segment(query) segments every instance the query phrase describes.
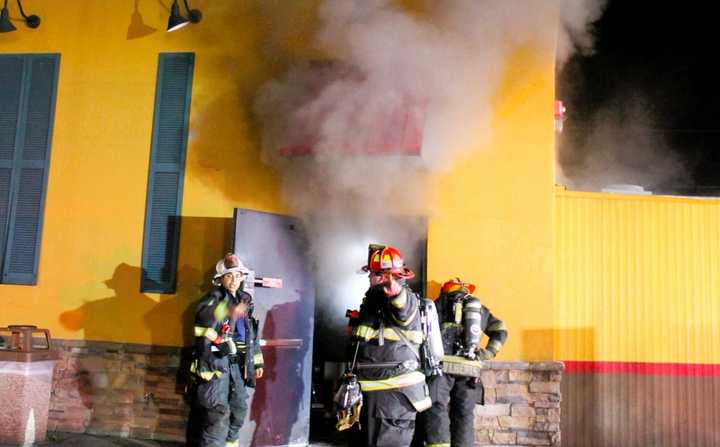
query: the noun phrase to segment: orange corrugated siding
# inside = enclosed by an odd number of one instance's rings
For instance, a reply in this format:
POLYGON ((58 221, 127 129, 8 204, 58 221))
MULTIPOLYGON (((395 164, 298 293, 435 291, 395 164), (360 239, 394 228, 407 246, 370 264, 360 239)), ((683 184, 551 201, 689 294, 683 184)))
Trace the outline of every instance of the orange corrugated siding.
POLYGON ((557 330, 555 349, 556 359, 568 360, 698 363, 720 363, 720 200, 571 192, 558 188, 556 192, 555 237, 556 250, 555 299, 557 330))

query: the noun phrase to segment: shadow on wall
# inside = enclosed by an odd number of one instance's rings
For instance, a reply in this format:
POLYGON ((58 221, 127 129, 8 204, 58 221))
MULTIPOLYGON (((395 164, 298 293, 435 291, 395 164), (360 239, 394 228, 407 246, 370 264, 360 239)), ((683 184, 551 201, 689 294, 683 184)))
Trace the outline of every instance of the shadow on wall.
MULTIPOLYGON (((191 346, 194 341, 194 334, 193 330, 195 309, 198 302, 212 287, 211 281, 214 274, 216 262, 232 249, 233 222, 231 218, 183 216, 181 222, 178 265, 182 266, 178 272, 177 294, 175 300, 168 300, 155 307, 152 312, 158 315, 158 319, 167 318, 168 313, 177 310, 178 314, 182 314, 182 334, 183 346, 191 346), (199 266, 196 270, 189 266, 199 266), (173 301, 177 307, 172 309, 173 301)), ((232 215, 233 209, 227 209, 228 215, 232 215)))
POLYGON ((140 12, 139 6, 140 0, 135 0, 134 5, 134 9, 131 15, 126 37, 127 40, 140 39, 156 32, 158 30, 145 24, 143 17, 140 12))
POLYGON ((551 329, 538 329, 536 330, 524 330, 522 334, 522 358, 526 361, 550 361, 554 359, 554 348, 558 335, 558 331, 551 329))
POLYGON ((276 0, 254 0, 235 4, 230 9, 221 2, 206 3, 203 7, 205 29, 196 35, 192 44, 204 49, 203 66, 196 66, 196 77, 194 81, 187 166, 193 177, 229 199, 247 206, 262 209, 278 200, 279 190, 277 175, 261 161, 261 124, 253 113, 255 99, 259 88, 268 80, 282 74, 292 60, 310 56, 301 54, 307 52, 306 43, 312 40, 316 19, 315 14, 316 2, 291 2, 276 0), (216 45, 221 41, 232 41, 231 49, 216 45))
MULTIPOLYGON (((175 295, 163 295, 158 299, 140 291, 141 267, 123 263, 116 265, 112 277, 102 282, 110 291, 107 297, 87 302, 75 309, 62 313, 58 319, 65 329, 84 332, 84 339, 95 341, 77 361, 77 374, 72 385, 77 391, 73 393, 81 406, 91 411, 88 425, 77 428, 93 433, 152 438, 171 424, 186 426, 182 407, 176 407, 173 401, 183 394, 190 358, 190 347, 194 340, 193 328, 196 304, 211 287, 211 280, 217 260, 231 248, 232 218, 190 217, 181 218, 181 230, 177 292, 175 295), (136 342, 150 346, 124 347, 103 341, 136 342), (176 346, 180 344, 186 346, 178 358, 177 350, 163 346, 176 346), (169 393, 164 398, 157 393, 169 393)), ((197 428, 188 424, 188 431, 197 428)))
POLYGON ((140 291, 141 268, 124 263, 117 266, 112 277, 102 282, 113 292, 109 297, 87 302, 75 309, 60 314, 60 323, 67 329, 75 331, 84 330, 84 339, 98 341, 118 341, 123 342, 135 340, 139 343, 156 345, 177 346, 180 339, 183 346, 190 346, 193 341, 193 324, 195 304, 210 289, 215 263, 231 248, 232 218, 210 218, 189 216, 181 218, 181 228, 176 295, 161 295, 157 300, 140 291))
POLYGON ((138 327, 132 320, 140 320, 154 308, 159 303, 139 291, 141 268, 124 263, 115 268, 112 277, 102 282, 113 292, 108 297, 88 302, 76 309, 64 312, 60 316, 60 323, 67 329, 76 331, 83 330, 85 339, 99 341, 109 341, 123 339, 127 331, 132 331, 133 327, 138 327))
MULTIPOLYGON (((198 287, 185 284, 187 290, 179 290, 177 295, 157 301, 139 290, 141 271, 140 267, 122 263, 116 267, 112 277, 103 282, 113 293, 109 297, 87 302, 78 308, 60 314, 60 322, 67 330, 84 330, 84 339, 96 341, 118 341, 143 339, 136 331, 149 335, 150 345, 173 345, 181 328, 189 328, 185 332, 189 332, 192 321, 188 322, 186 315, 190 302, 187 298, 191 296, 199 297, 198 293, 188 293, 198 287), (170 320, 179 315, 183 315, 183 321, 179 324, 170 320)), ((178 278, 197 276, 197 269, 189 265, 183 265, 178 272, 178 278)))
MULTIPOLYGON (((138 340, 133 331, 148 333, 152 345, 168 344, 168 334, 189 323, 180 321, 172 322, 180 314, 187 318, 179 309, 187 300, 176 297, 158 301, 139 291, 141 268, 124 263, 116 267, 111 278, 103 282, 112 292, 109 297, 85 303, 76 309, 60 314, 60 323, 69 330, 84 330, 85 339, 94 341, 77 360, 76 393, 85 408, 91 410, 86 429, 88 433, 109 434, 118 436, 151 437, 166 424, 178 422, 164 420, 169 409, 161 408, 163 404, 152 396, 158 394, 159 384, 171 394, 181 394, 178 383, 172 375, 175 370, 171 354, 172 349, 159 346, 132 346, 105 342, 111 340, 117 341, 138 340)), ((180 277, 192 278, 198 275, 195 268, 185 265, 179 271, 180 277)), ((184 283, 182 287, 186 295, 196 288, 184 283)))

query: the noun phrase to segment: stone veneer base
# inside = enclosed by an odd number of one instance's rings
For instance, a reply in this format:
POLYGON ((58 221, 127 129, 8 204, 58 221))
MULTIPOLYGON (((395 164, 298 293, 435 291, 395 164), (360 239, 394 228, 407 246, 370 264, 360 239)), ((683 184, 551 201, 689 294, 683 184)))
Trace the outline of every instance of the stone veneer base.
MULTIPOLYGON (((78 432, 146 439, 185 441, 189 407, 184 398, 184 382, 182 375, 183 348, 75 340, 54 340, 53 345, 61 355, 55 369, 48 424, 48 431, 78 432)), ((560 388, 563 364, 558 362, 533 363, 489 361, 481 380, 485 389, 485 405, 476 406, 476 446, 559 446, 561 441, 560 430, 560 388)))

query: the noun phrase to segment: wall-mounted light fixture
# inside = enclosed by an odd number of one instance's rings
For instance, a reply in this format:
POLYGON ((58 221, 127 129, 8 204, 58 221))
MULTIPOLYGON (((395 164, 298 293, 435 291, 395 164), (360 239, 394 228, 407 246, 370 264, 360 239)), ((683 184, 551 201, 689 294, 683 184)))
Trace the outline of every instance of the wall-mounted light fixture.
POLYGON ((171 13, 168 22, 167 32, 175 31, 185 26, 190 23, 199 23, 202 18, 202 14, 200 10, 196 9, 190 9, 187 0, 183 0, 188 16, 186 19, 180 12, 180 8, 178 4, 178 0, 174 0, 171 9, 171 13))
POLYGON ((25 21, 27 26, 34 29, 39 27, 41 22, 40 17, 36 15, 32 15, 28 16, 25 13, 22 5, 21 0, 17 0, 18 5, 20 12, 23 17, 25 21))
MULTIPOLYGON (((16 31, 16 27, 11 23, 9 16, 9 12, 7 4, 9 0, 5 0, 2 10, 0 12, 0 33, 16 31)), ((35 15, 26 15, 22 5, 21 0, 16 0, 21 14, 27 26, 32 29, 39 27, 41 20, 39 16, 35 15)))
POLYGON ((7 6, 7 0, 5 0, 4 5, 0 13, 0 32, 5 33, 9 32, 16 31, 16 27, 10 22, 9 16, 9 12, 7 6))

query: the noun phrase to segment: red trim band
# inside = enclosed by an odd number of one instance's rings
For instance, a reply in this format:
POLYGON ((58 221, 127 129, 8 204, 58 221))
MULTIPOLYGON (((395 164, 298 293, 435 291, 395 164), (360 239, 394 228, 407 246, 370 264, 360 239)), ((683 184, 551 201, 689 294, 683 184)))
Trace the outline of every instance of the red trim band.
POLYGON ((586 361, 563 361, 565 367, 565 371, 569 373, 594 373, 617 374, 656 375, 687 376, 720 376, 720 364, 665 363, 629 362, 586 361))

